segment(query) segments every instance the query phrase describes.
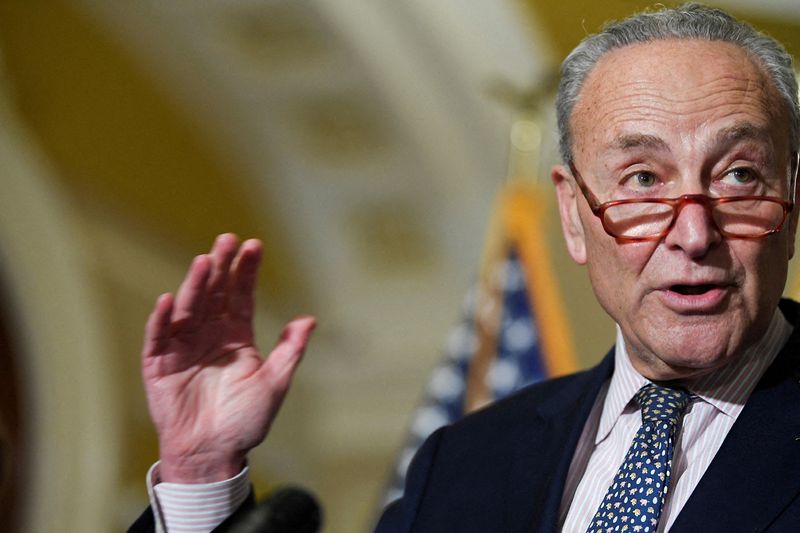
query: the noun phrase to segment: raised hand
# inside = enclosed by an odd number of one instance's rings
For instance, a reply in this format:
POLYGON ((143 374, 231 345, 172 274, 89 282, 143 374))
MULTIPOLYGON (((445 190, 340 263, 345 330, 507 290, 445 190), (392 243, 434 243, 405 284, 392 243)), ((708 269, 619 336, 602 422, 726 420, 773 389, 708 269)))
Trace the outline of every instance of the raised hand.
POLYGON ((241 470, 247 453, 264 439, 288 389, 293 374, 299 362, 316 321, 311 317, 301 317, 288 323, 275 347, 267 358, 263 359, 254 343, 253 321, 255 305, 254 294, 262 247, 259 240, 247 240, 240 246, 236 235, 224 234, 217 238, 210 253, 195 258, 175 297, 168 293, 160 296, 147 322, 142 357, 142 374, 150 412, 159 437, 161 480, 185 483, 211 482, 233 477, 241 470))

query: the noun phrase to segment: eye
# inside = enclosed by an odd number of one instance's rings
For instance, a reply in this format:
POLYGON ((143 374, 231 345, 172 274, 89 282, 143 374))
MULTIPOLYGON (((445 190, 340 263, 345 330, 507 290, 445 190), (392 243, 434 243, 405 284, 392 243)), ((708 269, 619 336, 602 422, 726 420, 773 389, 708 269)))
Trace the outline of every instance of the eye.
POLYGON ((657 184, 657 178, 654 173, 647 171, 636 171, 628 176, 626 180, 626 185, 635 189, 638 188, 650 188, 657 184))
POLYGON ((747 185, 752 183, 757 180, 757 173, 752 169, 744 167, 739 167, 727 171, 723 176, 721 181, 729 185, 747 185))

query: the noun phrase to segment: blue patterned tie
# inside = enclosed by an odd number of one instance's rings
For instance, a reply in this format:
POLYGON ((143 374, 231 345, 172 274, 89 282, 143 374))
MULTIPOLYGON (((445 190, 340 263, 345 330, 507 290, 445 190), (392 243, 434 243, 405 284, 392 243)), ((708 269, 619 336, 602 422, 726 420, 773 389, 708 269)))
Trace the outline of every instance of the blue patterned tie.
POLYGON ((601 504, 587 529, 587 533, 625 532, 634 533, 651 533, 657 530, 658 523, 670 481, 674 435, 690 398, 689 392, 648 384, 638 391, 634 398, 641 407, 642 425, 636 434, 623 462, 601 504))

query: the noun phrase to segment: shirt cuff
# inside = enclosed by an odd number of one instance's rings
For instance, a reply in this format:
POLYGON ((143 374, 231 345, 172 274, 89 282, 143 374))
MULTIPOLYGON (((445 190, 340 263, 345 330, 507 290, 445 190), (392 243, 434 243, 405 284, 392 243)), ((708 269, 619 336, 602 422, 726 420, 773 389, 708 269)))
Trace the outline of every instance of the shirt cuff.
POLYGON ((156 525, 156 533, 209 533, 237 510, 246 499, 250 490, 247 465, 236 477, 213 483, 188 484, 160 482, 158 461, 149 470, 147 476, 148 493, 156 525))

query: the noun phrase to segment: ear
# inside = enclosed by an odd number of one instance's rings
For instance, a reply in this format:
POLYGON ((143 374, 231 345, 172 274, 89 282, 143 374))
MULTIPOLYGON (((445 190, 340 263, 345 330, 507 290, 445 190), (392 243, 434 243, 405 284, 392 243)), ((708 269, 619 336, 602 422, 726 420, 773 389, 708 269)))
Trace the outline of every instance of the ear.
POLYGON ((789 222, 787 230, 789 231, 788 240, 788 258, 790 259, 794 256, 795 248, 796 235, 798 223, 798 216, 800 213, 797 202, 798 200, 798 194, 795 194, 795 207, 789 215, 789 222))
POLYGON ((578 195, 577 186, 568 169, 561 164, 552 168, 551 179, 555 185, 562 228, 568 251, 573 259, 579 264, 584 265, 587 260, 585 234, 583 225, 578 212, 578 195))
POLYGON ((788 251, 788 258, 792 259, 795 252, 795 245, 798 222, 798 216, 800 213, 800 209, 798 209, 798 195, 796 192, 794 203, 795 203, 794 208, 789 215, 787 227, 785 227, 785 231, 788 231, 787 241, 788 251))
MULTIPOLYGON (((790 199, 794 202, 794 208, 789 214, 788 220, 784 230, 788 232, 787 238, 788 254, 789 259, 794 258, 796 234, 798 223, 798 215, 800 215, 798 207, 798 200, 800 200, 800 193, 795 184, 794 198, 790 199)), ((800 163, 800 154, 793 152, 790 157, 791 158, 790 169, 790 174, 794 179, 796 184, 800 163)))

